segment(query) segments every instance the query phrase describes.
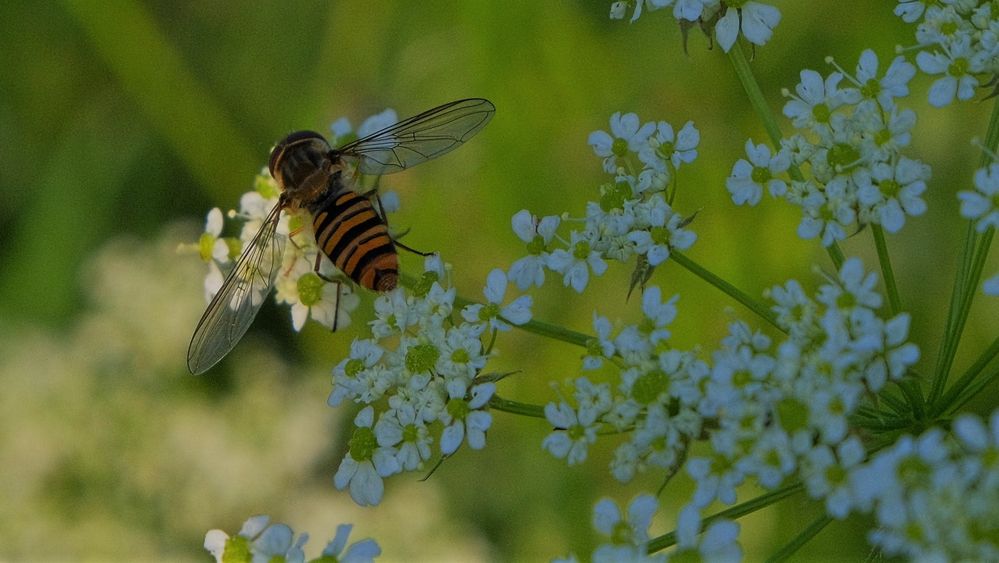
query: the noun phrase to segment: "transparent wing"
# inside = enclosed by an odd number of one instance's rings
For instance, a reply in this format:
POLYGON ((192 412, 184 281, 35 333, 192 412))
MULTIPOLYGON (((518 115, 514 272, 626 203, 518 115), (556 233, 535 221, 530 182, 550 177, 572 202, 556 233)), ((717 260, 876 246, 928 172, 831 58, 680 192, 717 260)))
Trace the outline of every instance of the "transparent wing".
POLYGON ((367 174, 387 174, 399 171, 442 155, 458 147, 482 129, 490 120, 495 112, 495 106, 489 101, 479 97, 451 102, 426 111, 336 149, 337 153, 358 159, 358 171, 367 174))
POLYGON ((188 351, 188 367, 192 374, 198 375, 208 370, 225 356, 244 335, 272 288, 281 266, 281 260, 284 247, 284 237, 275 235, 282 206, 280 202, 271 211, 252 240, 239 257, 233 269, 225 279, 219 291, 212 300, 195 329, 188 351))

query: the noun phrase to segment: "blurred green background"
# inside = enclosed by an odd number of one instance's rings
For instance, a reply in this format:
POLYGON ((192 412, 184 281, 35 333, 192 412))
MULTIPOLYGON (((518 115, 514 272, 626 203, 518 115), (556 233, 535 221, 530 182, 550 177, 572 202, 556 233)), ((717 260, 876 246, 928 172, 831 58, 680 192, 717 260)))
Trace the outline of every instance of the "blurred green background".
MULTIPOLYGON (((336 336, 314 326, 294 335, 287 311, 267 304, 246 338, 218 368, 198 379, 185 372, 185 347, 202 308, 203 263, 176 246, 197 239, 208 208, 234 208, 278 139, 297 128, 325 131, 335 118, 348 115, 354 124, 389 106, 403 117, 453 99, 481 95, 499 108, 491 125, 459 152, 386 180, 403 198, 398 220, 411 227, 408 244, 441 251, 462 294, 477 298, 489 269, 508 266, 525 251, 508 226, 515 211, 580 214, 605 178, 585 139, 616 111, 636 111, 644 120, 693 121, 701 132, 700 158, 682 174, 679 211, 697 214, 698 243, 687 255, 752 294, 792 276, 814 288, 813 265, 832 267, 816 243, 797 240, 795 211, 768 200, 756 209, 735 208, 723 185, 747 138, 765 139, 724 54, 693 29, 686 46, 667 13, 647 13, 635 24, 608 20, 609 1, 416 3, 412 2, 11 2, 0 3, 0 427, 0 559, 204 560, 203 533, 218 526, 233 534, 248 515, 264 512, 314 537, 306 554, 315 556, 340 522, 355 523, 354 539, 372 535, 382 544, 385 560, 541 560, 594 548, 590 507, 602 495, 625 501, 659 485, 655 475, 622 487, 606 471, 613 445, 595 448, 587 465, 569 469, 540 449, 546 423, 496 412, 486 451, 461 451, 424 483, 415 474, 391 478, 383 505, 362 510, 331 485, 354 411, 326 407, 330 370, 360 332, 356 325, 336 336)), ((978 156, 967 140, 982 135, 990 102, 930 111, 923 100, 930 81, 919 76, 908 104, 920 115, 912 155, 934 166, 927 213, 890 240, 900 285, 927 367, 935 356, 961 233, 955 191, 967 188, 978 156)), ((780 88, 793 88, 803 67, 829 72, 822 59, 829 54, 851 69, 863 48, 875 48, 885 65, 896 44, 912 45, 914 32, 890 14, 895 2, 774 2, 785 15, 770 45, 757 50, 752 65, 775 111, 783 105, 780 88)), ((518 333, 503 336, 490 370, 521 370, 499 386, 503 396, 541 404, 555 397, 548 382, 574 377, 580 350, 518 333)), ((652 281, 682 298, 673 336, 678 347, 712 347, 732 319, 751 315, 689 273, 669 263, 652 281)), ((639 302, 623 300, 630 269, 616 264, 581 297, 556 282, 535 293, 535 317, 589 333, 593 308, 626 321, 635 318, 639 302)), ((819 510, 802 496, 740 521, 747 556, 755 560, 792 538, 819 510)), ((799 554, 804 558, 857 559, 868 555, 861 521, 832 524, 799 554)), ((981 298, 969 325, 959 367, 991 338, 998 306, 981 298)), ((681 478, 667 489, 652 534, 670 531, 687 486, 681 478)), ((845 251, 875 263, 868 232, 846 242, 845 251)), ((420 261, 404 254, 402 268, 414 271, 420 261)))

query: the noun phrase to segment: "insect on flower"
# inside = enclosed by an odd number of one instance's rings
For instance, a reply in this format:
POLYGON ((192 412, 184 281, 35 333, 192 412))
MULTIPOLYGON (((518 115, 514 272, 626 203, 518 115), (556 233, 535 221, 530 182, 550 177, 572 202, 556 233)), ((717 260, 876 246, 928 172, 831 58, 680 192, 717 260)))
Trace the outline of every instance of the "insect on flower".
MULTIPOLYGON (((352 180, 357 173, 376 175, 398 172, 454 150, 482 129, 494 115, 495 106, 487 99, 471 98, 451 102, 431 109, 338 148, 332 148, 324 137, 314 131, 298 131, 287 136, 272 149, 268 169, 281 190, 279 201, 266 217, 257 233, 243 251, 197 325, 188 349, 188 367, 192 374, 202 374, 223 358, 243 336, 274 285, 281 266, 285 237, 277 233, 281 211, 304 208, 310 213, 319 250, 315 267, 317 275, 322 254, 328 256, 335 266, 354 282, 368 289, 383 292, 395 289, 398 279, 397 246, 407 248, 391 238, 375 189, 363 194, 356 191, 352 180)), ((341 282, 321 276, 334 284, 341 282)))

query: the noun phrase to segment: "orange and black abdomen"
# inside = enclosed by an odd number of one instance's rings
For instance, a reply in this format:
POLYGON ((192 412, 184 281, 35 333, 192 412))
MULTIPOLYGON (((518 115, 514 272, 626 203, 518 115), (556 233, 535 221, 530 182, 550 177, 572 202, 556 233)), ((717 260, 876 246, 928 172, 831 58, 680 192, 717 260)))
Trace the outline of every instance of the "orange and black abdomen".
POLYGON ((397 252, 384 222, 375 210, 370 199, 348 189, 338 194, 319 208, 313 210, 313 226, 319 248, 330 258, 337 267, 358 284, 366 288, 378 291, 388 291, 396 287, 398 278, 398 265, 397 252))

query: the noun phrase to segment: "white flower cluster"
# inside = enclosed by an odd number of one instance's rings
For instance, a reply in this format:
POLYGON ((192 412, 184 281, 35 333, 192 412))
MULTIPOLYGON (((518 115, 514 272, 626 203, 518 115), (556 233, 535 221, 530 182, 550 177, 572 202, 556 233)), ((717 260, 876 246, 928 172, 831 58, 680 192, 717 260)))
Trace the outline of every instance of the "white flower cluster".
MULTIPOLYGON (((302 534, 296 539, 293 531, 289 526, 280 523, 270 524, 270 518, 264 514, 248 518, 237 535, 231 537, 222 530, 215 529, 206 533, 204 544, 205 549, 213 555, 217 563, 232 563, 266 561, 285 561, 289 563, 303 563, 305 559, 303 547, 308 540, 308 534, 302 534)), ((381 554, 381 549, 375 540, 367 539, 347 545, 347 539, 353 527, 349 523, 338 526, 335 536, 324 549, 320 557, 309 561, 337 561, 343 563, 368 563, 381 554)))
POLYGON ((938 76, 930 88, 928 98, 931 105, 938 107, 949 105, 956 98, 962 101, 969 100, 974 96, 976 88, 987 85, 994 86, 994 79, 999 71, 999 7, 994 2, 975 0, 900 0, 893 11, 907 23, 918 23, 916 38, 921 50, 917 55, 916 61, 921 71, 930 76, 938 76))
POLYGON ((735 204, 757 205, 765 187, 772 197, 780 197, 802 209, 802 219, 798 228, 799 236, 806 239, 820 238, 824 246, 830 246, 858 229, 855 225, 878 224, 890 233, 898 232, 904 226, 907 216, 918 216, 926 211, 926 203, 921 197, 931 172, 928 165, 902 155, 900 150, 909 145, 916 114, 895 104, 895 99, 908 95, 908 85, 916 69, 902 57, 896 57, 881 76, 878 71, 880 62, 872 50, 865 50, 861 55, 855 74, 835 71, 825 78, 813 70, 801 71, 801 81, 782 111, 801 132, 784 141, 775 155, 765 146, 746 142, 747 158, 736 162, 726 184, 735 204))
POLYGON ((922 561, 999 561, 999 445, 999 411, 994 411, 987 426, 978 416, 965 414, 953 421, 950 435, 936 427, 917 437, 906 435, 887 448, 876 453, 867 462, 849 469, 844 477, 855 509, 862 512, 873 512, 877 525, 868 535, 872 544, 881 548, 886 555, 922 561))
POLYGON ((607 270, 607 259, 624 262, 636 256, 651 269, 667 260, 672 249, 685 250, 696 242, 696 234, 684 228, 690 220, 675 212, 670 203, 675 192, 676 172, 682 164, 691 162, 697 157, 698 131, 690 121, 677 132, 665 121, 642 123, 637 115, 615 113, 610 120, 611 132, 597 131, 590 134, 589 143, 602 159, 605 171, 613 175, 614 181, 600 187, 600 201, 588 201, 584 219, 550 216, 538 218, 525 209, 514 215, 512 221, 513 230, 527 246, 528 255, 514 262, 509 269, 509 277, 522 290, 544 283, 546 269, 560 274, 565 284, 582 293, 592 274, 598 276, 607 270), (572 222, 582 223, 584 227, 570 231, 568 240, 558 235, 559 225, 572 222), (636 172, 632 156, 642 162, 642 168, 636 172))
POLYGON ((724 51, 728 52, 741 33, 751 44, 763 46, 771 38, 774 28, 780 23, 781 15, 779 10, 771 5, 753 0, 665 0, 617 0, 611 4, 610 19, 623 19, 628 9, 633 8, 631 22, 636 21, 647 8, 649 12, 671 7, 674 18, 682 25, 689 25, 695 22, 714 29, 715 37, 724 51))
MULTIPOLYGON (((662 563, 669 561, 707 561, 724 563, 741 561, 743 556, 741 548, 738 543, 739 525, 729 520, 718 519, 701 532, 702 523, 698 511, 689 508, 681 511, 678 519, 676 547, 668 553, 648 554, 650 537, 647 531, 658 508, 658 501, 651 495, 643 494, 638 496, 628 504, 626 517, 614 501, 606 498, 599 501, 594 508, 593 526, 600 534, 608 537, 609 541, 598 546, 586 560, 596 563, 633 562, 662 563)), ((579 560, 574 554, 566 558, 554 560, 563 563, 575 563, 579 560)))
POLYGON ((484 292, 487 303, 466 305, 461 311, 461 323, 453 319, 456 290, 448 284, 444 263, 436 255, 426 258, 424 275, 410 294, 402 287, 382 295, 375 301, 376 319, 371 322, 372 338, 353 341, 350 354, 333 369, 333 389, 327 402, 333 407, 349 401, 367 406, 355 417, 355 427, 348 450, 333 479, 338 490, 348 488, 352 498, 360 505, 378 505, 384 492, 383 478, 405 471, 419 471, 431 457, 452 455, 465 442, 474 450, 485 447, 485 434, 493 420, 487 407, 496 390, 493 379, 481 373, 491 353, 496 332, 530 321, 532 297, 523 295, 504 305, 508 277, 500 269, 490 272, 484 292), (395 342, 394 347, 386 347, 385 341, 395 342), (376 413, 373 402, 383 409, 376 413))
POLYGON ((888 380, 897 380, 920 358, 917 346, 907 342, 910 317, 904 313, 885 321, 876 314, 883 302, 874 289, 877 275, 865 273, 859 258, 851 258, 812 298, 793 280, 770 291, 778 323, 789 336, 780 344, 736 321, 709 363, 692 353, 669 348, 669 325, 676 315, 675 298, 663 302, 658 287, 648 287, 643 296, 644 321, 613 333, 608 319, 596 316, 594 323, 598 337, 592 341, 582 369, 593 370, 610 363, 616 371, 610 382, 594 383, 586 376, 575 379, 573 396, 545 406, 546 416, 555 429, 542 444, 552 454, 574 464, 586 460, 588 448, 602 432, 626 435, 615 451, 610 472, 621 482, 629 481, 639 472, 653 467, 673 474, 682 464, 697 484, 689 508, 700 511, 716 500, 729 505, 736 502, 736 487, 752 476, 764 489, 776 489, 793 475, 802 476, 812 497, 825 500, 828 513, 840 519, 849 512, 850 502, 843 497, 847 483, 832 478, 865 459, 866 451, 858 436, 851 434, 851 419, 863 405, 871 406, 888 380), (690 448, 694 441, 706 441, 711 449, 709 455, 693 455, 690 448))

